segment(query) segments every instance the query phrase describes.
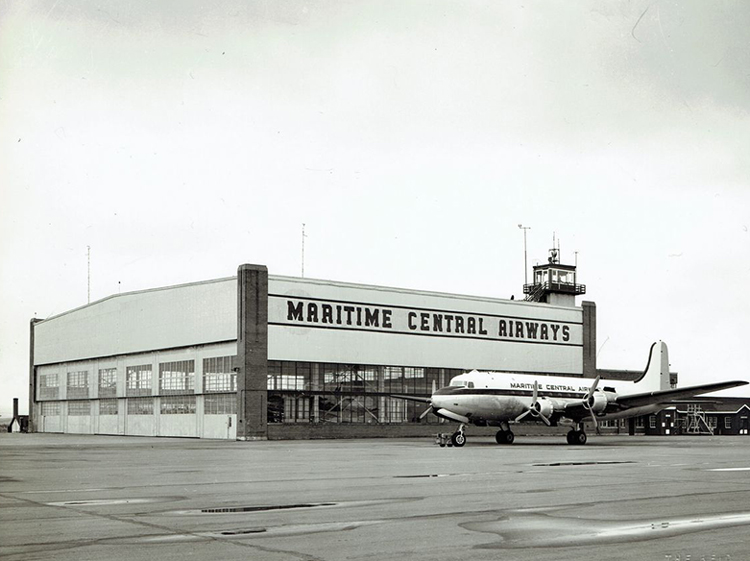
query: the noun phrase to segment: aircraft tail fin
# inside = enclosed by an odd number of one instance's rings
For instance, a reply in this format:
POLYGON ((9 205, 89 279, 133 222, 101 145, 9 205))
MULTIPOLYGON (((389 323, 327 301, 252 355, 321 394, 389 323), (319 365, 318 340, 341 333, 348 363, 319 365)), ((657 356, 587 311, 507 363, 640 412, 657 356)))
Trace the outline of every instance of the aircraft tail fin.
POLYGON ((649 359, 644 373, 635 382, 639 391, 656 391, 667 390, 671 388, 670 381, 668 352, 666 343, 659 341, 652 344, 649 355, 649 359))

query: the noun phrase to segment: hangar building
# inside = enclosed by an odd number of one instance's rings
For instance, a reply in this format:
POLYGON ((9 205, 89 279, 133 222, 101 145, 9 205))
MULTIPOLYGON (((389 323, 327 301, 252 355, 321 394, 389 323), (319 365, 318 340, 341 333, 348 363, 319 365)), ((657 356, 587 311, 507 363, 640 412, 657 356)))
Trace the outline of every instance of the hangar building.
POLYGON ((451 377, 471 369, 568 376, 632 378, 637 372, 596 370, 596 305, 589 301, 576 306, 575 297, 585 293, 585 286, 576 282, 576 268, 551 261, 534 269, 533 283, 525 286, 526 300, 498 299, 269 275, 265 265, 241 265, 234 277, 114 295, 44 320, 31 319, 30 370, 30 430, 48 432, 241 439, 384 436, 415 434, 415 427, 443 422, 430 415, 416 425, 425 405, 388 397, 393 393, 429 396, 433 385, 447 385, 451 377))

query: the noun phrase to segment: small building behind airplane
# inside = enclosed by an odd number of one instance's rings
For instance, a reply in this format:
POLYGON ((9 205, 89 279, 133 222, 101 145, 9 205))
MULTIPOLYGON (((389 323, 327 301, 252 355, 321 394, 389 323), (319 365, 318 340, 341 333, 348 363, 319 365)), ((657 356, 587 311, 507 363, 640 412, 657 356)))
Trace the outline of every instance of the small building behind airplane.
POLYGON ((749 426, 748 419, 750 412, 750 398, 728 397, 696 397, 689 400, 678 401, 672 406, 654 415, 646 416, 643 423, 644 434, 657 435, 748 435, 749 426))

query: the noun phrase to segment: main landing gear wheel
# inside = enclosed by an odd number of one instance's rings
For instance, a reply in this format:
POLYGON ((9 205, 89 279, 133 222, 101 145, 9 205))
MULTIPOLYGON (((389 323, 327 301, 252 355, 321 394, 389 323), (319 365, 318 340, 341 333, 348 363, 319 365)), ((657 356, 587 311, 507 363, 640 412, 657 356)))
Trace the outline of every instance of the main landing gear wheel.
POLYGON ((451 437, 451 442, 454 446, 459 447, 460 447, 464 446, 466 442, 466 438, 463 432, 455 432, 451 437))
POLYGON ((512 444, 514 441, 514 433, 511 431, 499 430, 496 434, 496 442, 499 444, 512 444))
POLYGON ((585 445, 587 441, 587 434, 583 431, 572 430, 567 433, 567 440, 568 444, 575 445, 585 445))

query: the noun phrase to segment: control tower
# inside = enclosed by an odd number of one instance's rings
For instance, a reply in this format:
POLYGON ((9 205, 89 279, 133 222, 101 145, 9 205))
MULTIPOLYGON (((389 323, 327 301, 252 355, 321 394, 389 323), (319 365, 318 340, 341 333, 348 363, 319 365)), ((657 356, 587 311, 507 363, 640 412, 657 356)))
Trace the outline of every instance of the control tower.
POLYGON ((576 271, 576 265, 564 265, 559 262, 560 248, 549 249, 548 263, 541 265, 533 266, 533 283, 524 285, 525 301, 540 302, 563 306, 575 306, 575 296, 586 294, 586 285, 577 284, 576 271))

